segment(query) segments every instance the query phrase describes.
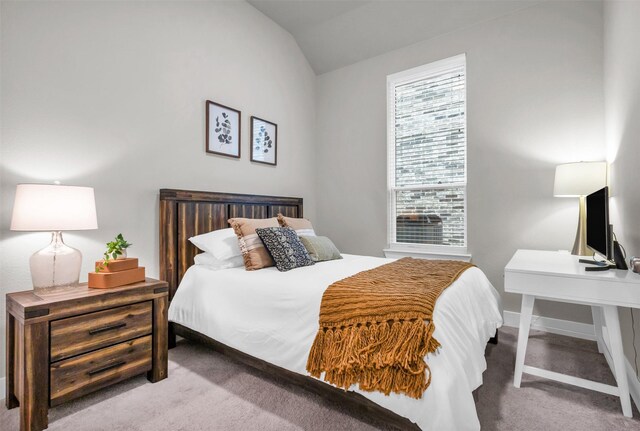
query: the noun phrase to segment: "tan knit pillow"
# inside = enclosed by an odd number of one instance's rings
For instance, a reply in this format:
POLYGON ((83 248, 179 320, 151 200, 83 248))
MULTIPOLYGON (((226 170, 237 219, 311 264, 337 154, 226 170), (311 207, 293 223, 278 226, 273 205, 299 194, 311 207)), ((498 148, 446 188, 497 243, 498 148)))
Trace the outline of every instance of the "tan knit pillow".
POLYGON ((299 237, 307 236, 316 236, 313 226, 309 220, 304 218, 294 218, 286 217, 279 213, 277 216, 278 223, 283 227, 289 227, 295 230, 299 237))
POLYGON ((256 232, 256 228, 279 227, 277 218, 261 219, 233 218, 228 220, 238 238, 239 247, 242 253, 246 270, 255 270, 267 267, 273 266, 274 262, 266 248, 256 232))

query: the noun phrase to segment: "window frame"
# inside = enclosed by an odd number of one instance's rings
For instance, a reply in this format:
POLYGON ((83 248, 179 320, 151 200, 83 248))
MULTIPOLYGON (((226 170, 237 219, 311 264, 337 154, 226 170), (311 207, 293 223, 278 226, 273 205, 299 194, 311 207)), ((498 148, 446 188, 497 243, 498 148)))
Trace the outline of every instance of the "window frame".
POLYGON ((399 257, 403 256, 457 258, 470 261, 471 257, 468 253, 468 236, 467 231, 468 215, 467 211, 468 193, 468 161, 467 79, 466 54, 462 54, 392 74, 387 76, 387 241, 388 247, 384 250, 386 257, 399 257), (424 79, 426 79, 455 67, 462 67, 464 71, 465 86, 464 111, 464 149, 464 182, 432 185, 400 186, 395 185, 396 179, 395 100, 395 87, 424 79), (396 242, 396 192, 406 190, 427 190, 440 189, 449 187, 464 188, 464 219, 463 224, 464 246, 457 246, 430 244, 406 243, 396 242))

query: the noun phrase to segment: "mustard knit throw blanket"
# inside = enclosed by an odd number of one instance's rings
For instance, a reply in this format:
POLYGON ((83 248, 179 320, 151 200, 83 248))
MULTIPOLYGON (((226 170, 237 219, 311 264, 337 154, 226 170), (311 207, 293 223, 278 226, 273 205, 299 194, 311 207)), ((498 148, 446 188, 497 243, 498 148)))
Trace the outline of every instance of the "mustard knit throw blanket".
POLYGON ((440 345, 432 335, 435 329, 432 319, 435 303, 442 292, 457 279, 462 272, 473 265, 464 262, 428 260, 404 258, 397 261, 348 277, 329 286, 323 295, 320 312, 320 327, 309 354, 307 370, 313 377, 320 378, 323 372, 325 381, 345 389, 357 383, 360 389, 366 391, 380 391, 387 395, 392 392, 401 393, 419 399, 430 384, 431 374, 425 359, 427 353, 435 352, 440 345))

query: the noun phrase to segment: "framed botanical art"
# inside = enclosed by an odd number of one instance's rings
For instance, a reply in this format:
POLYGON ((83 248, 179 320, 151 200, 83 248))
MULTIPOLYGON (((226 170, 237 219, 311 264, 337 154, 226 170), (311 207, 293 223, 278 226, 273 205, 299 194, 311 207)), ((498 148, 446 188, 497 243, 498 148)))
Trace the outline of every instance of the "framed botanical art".
POLYGON ((277 165, 277 124, 252 116, 251 119, 251 161, 273 165, 277 165))
POLYGON ((206 152, 216 154, 232 157, 240 158, 241 146, 241 112, 232 108, 207 100, 206 105, 206 152))

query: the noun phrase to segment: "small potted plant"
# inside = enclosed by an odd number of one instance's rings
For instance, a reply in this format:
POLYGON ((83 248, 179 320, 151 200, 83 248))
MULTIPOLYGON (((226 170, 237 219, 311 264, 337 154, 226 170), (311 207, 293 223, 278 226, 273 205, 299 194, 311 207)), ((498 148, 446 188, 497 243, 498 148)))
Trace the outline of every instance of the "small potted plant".
POLYGON ((132 245, 126 241, 120 232, 115 238, 115 240, 106 243, 107 248, 105 252, 104 252, 102 265, 96 268, 96 272, 106 268, 111 260, 123 259, 127 257, 126 249, 132 245))

